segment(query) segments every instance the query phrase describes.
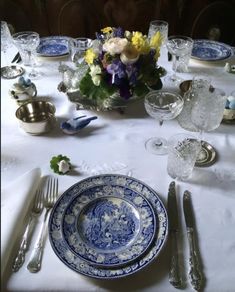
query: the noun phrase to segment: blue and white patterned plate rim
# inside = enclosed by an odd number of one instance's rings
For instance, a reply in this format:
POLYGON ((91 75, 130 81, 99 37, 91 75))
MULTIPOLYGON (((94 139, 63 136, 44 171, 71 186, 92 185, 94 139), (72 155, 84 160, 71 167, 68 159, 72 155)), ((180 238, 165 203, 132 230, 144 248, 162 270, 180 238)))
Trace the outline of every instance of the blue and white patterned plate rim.
MULTIPOLYGON (((87 188, 91 184, 102 184, 107 180, 112 181, 116 184, 120 184, 123 186, 128 185, 128 187, 141 194, 148 200, 154 210, 156 216, 157 216, 159 224, 158 229, 151 246, 142 257, 138 258, 137 260, 122 267, 117 267, 105 268, 92 265, 75 255, 68 247, 63 237, 62 232, 61 220, 65 208, 67 204, 63 202, 63 201, 60 197, 53 208, 49 221, 49 237, 51 245, 55 253, 63 263, 71 269, 83 275, 99 279, 114 279, 124 277, 130 275, 139 271, 148 265, 155 259, 162 249, 166 241, 168 233, 168 216, 164 205, 154 190, 141 181, 134 178, 123 175, 111 174, 105 174, 87 178, 79 182, 79 188, 87 188)), ((75 186, 71 186, 63 197, 72 195, 68 192, 70 190, 75 186)))
MULTIPOLYGON (((109 185, 106 184, 92 187, 91 187, 77 194, 73 199, 69 201, 62 218, 62 234, 70 249, 77 255, 89 263, 98 266, 109 267, 120 266, 132 262, 146 252, 152 242, 156 232, 156 219, 153 208, 146 198, 138 193, 128 188, 127 186, 123 187, 119 185, 109 185), (107 212, 103 217, 102 223, 104 228, 114 240, 108 243, 107 238, 102 230, 96 228, 102 225, 97 224, 102 216, 102 211, 99 205, 98 210, 99 214, 96 218, 95 212, 92 213, 92 218, 87 226, 86 231, 94 224, 95 233, 90 234, 91 238, 89 240, 95 237, 98 232, 101 234, 99 238, 100 242, 103 246, 98 247, 87 245, 84 239, 85 237, 78 230, 77 224, 80 215, 86 208, 92 204, 101 202, 102 206, 105 200, 110 200, 109 205, 117 200, 125 205, 124 209, 118 209, 118 217, 120 221, 116 220, 110 224, 111 218, 107 219, 107 212), (139 230, 133 234, 131 230, 135 231, 132 225, 128 230, 125 230, 130 238, 127 243, 126 240, 123 227, 127 227, 125 213, 129 205, 139 214, 138 222, 139 230), (117 229, 117 225, 121 222, 122 226, 117 229), (111 226, 114 226, 114 233, 113 231, 111 226), (102 235, 104 235, 104 239, 102 242, 102 235), (120 246, 118 240, 121 239, 120 246), (114 241, 115 249, 112 244, 114 241)), ((127 216, 135 215, 128 210, 127 216)), ((114 210, 118 208, 118 204, 116 204, 114 210)), ((112 210, 106 210, 109 212, 112 210)))
POLYGON ((41 37, 40 39, 40 43, 37 49, 37 55, 43 57, 57 57, 64 56, 69 54, 69 45, 68 43, 71 38, 66 36, 50 36, 46 37, 41 37), (45 51, 42 48, 42 46, 44 46, 46 45, 50 46, 50 49, 53 46, 58 46, 51 50, 52 49, 45 51))
POLYGON ((232 56, 233 52, 232 47, 224 43, 216 41, 204 39, 195 39, 194 42, 192 51, 191 58, 198 60, 205 61, 218 61, 226 59, 232 56))

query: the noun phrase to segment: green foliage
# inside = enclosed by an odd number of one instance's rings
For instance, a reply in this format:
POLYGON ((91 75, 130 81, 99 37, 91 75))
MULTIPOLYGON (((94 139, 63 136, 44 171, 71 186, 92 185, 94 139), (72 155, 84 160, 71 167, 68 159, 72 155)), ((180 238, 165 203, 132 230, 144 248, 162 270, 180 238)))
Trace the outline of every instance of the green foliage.
POLYGON ((85 96, 90 99, 97 100, 104 100, 112 95, 116 90, 115 86, 109 85, 104 81, 106 80, 101 80, 100 85, 98 86, 94 85, 94 84, 88 71, 85 76, 82 79, 79 86, 81 94, 85 96))
POLYGON ((60 172, 59 169, 58 163, 63 160, 65 160, 69 165, 71 170, 71 166, 70 159, 66 156, 64 156, 60 154, 61 155, 55 156, 54 155, 50 161, 50 167, 54 172, 59 174, 62 175, 66 174, 67 173, 60 172))

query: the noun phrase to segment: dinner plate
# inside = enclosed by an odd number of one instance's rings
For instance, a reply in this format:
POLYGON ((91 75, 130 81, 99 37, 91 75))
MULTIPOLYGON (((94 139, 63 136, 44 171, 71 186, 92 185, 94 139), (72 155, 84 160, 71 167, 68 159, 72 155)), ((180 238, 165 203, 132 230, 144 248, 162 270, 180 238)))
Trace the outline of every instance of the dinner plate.
POLYGON ((44 37, 40 38, 40 43, 38 47, 37 48, 37 53, 39 56, 46 57, 56 57, 63 56, 69 54, 69 46, 68 41, 69 43, 69 37, 57 36, 51 36, 49 37, 44 37))
POLYGON ((196 39, 198 40, 194 40, 194 42, 191 57, 198 60, 205 61, 217 61, 225 59, 230 57, 232 53, 232 50, 230 46, 220 42, 210 40, 196 39))
MULTIPOLYGON (((55 253, 63 263, 73 270, 86 276, 101 279, 112 279, 127 276, 141 270, 156 258, 159 253, 162 249, 166 241, 168 230, 168 219, 165 207, 155 191, 141 181, 127 176, 121 175, 108 174, 106 175, 93 176, 83 180, 69 188, 58 200, 52 210, 49 222, 49 237, 51 245, 55 253), (130 216, 132 222, 137 217, 137 227, 142 221, 138 217, 139 211, 137 207, 138 200, 143 201, 143 204, 151 206, 148 210, 153 210, 156 223, 156 229, 150 245, 146 249, 144 253, 140 252, 140 255, 123 265, 115 266, 100 266, 92 263, 85 259, 75 251, 71 247, 66 236, 64 226, 66 215, 70 215, 71 211, 77 208, 81 209, 77 212, 77 224, 74 226, 79 226, 81 220, 83 223, 83 215, 85 218, 94 215, 93 209, 97 206, 101 207, 104 202, 106 206, 111 202, 113 206, 122 204, 131 209, 135 214, 130 216), (136 202, 132 205, 130 198, 126 198, 126 194, 134 197, 136 202), (96 188, 102 190, 99 195, 93 191, 96 188), (81 208, 79 202, 83 202, 84 206, 81 208), (125 195, 121 195, 124 191, 125 195), (108 197, 109 201, 105 201, 108 197)), ((91 240, 81 239, 91 246, 91 240)), ((97 251, 97 243, 91 247, 97 251)), ((124 244, 119 244, 121 250, 124 248, 124 244)), ((105 215, 106 219, 114 217, 105 215)), ((126 240, 122 232, 120 236, 126 240)), ((79 234, 84 236, 84 231, 79 234)), ((148 217, 152 220, 152 214, 148 217)), ((120 232, 118 226, 116 232, 120 232)), ((108 252, 112 254, 110 247, 108 252)), ((95 218, 100 218, 98 214, 95 218)), ((84 223, 84 227, 89 226, 84 223)), ((100 219, 100 223, 104 221, 100 219)), ((71 217, 72 222, 74 218, 71 217)), ((143 213, 141 216, 145 216, 143 213)), ((69 221, 69 217, 66 220, 69 221)))
POLYGON ((123 265, 134 260, 146 251, 150 245, 155 235, 156 227, 156 222, 154 212, 151 206, 144 197, 128 187, 114 184, 109 186, 105 185, 96 185, 81 192, 71 201, 67 204, 62 221, 62 231, 64 238, 68 245, 75 254, 94 265, 109 267, 123 265))

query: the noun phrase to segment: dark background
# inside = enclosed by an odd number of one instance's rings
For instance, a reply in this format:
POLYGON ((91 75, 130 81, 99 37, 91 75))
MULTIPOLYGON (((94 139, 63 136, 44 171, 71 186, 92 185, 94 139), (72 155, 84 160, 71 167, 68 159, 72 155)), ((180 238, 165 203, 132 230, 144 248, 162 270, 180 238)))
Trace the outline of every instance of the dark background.
POLYGON ((221 1, 205 0, 107 0, 1 0, 1 20, 5 20, 14 27, 15 32, 26 30, 30 30, 37 31, 41 36, 58 35, 65 35, 75 37, 84 36, 94 38, 95 32, 106 26, 120 26, 125 29, 142 31, 143 33, 147 33, 150 20, 159 19, 166 20, 169 24, 169 35, 177 34, 181 34, 189 36, 193 38, 205 38, 224 42, 229 44, 235 46, 235 0, 225 0, 221 1))

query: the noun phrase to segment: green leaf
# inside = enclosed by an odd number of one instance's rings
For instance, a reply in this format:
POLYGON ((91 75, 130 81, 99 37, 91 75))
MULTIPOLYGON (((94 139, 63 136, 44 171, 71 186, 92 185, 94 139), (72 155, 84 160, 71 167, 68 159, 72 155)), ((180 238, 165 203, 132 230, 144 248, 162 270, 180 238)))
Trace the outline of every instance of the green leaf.
POLYGON ((146 95, 149 91, 147 86, 143 83, 142 82, 138 82, 134 88, 134 91, 137 96, 142 96, 146 95))
POLYGON ((60 154, 61 155, 55 156, 54 155, 50 161, 50 168, 56 173, 64 175, 65 173, 59 171, 59 168, 58 163, 63 160, 65 160, 70 165, 70 169, 71 169, 71 165, 70 160, 67 156, 64 156, 60 154))

